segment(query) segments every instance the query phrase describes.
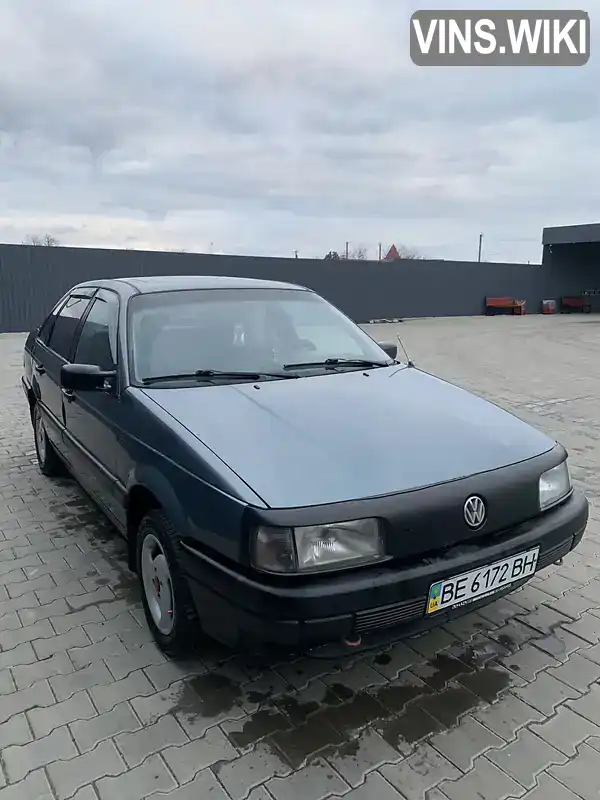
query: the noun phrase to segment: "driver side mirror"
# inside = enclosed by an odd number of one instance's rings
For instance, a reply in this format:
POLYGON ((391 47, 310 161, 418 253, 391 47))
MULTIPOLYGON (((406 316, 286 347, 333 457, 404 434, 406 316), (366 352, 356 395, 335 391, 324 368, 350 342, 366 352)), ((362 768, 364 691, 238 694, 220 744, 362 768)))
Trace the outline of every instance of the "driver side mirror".
POLYGON ((107 371, 99 368, 98 366, 86 364, 69 364, 62 365, 61 372, 61 384, 62 388, 72 391, 99 391, 114 388, 116 376, 116 370, 107 371))
POLYGON ((390 342, 378 342, 379 347, 392 359, 395 360, 397 356, 398 348, 396 343, 390 342))

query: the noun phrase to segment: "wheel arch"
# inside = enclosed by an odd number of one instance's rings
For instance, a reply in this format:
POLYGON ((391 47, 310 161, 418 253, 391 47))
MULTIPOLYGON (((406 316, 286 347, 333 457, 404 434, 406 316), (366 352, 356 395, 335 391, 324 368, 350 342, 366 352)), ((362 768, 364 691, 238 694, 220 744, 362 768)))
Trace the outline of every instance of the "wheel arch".
POLYGON ((133 571, 137 571, 136 559, 137 537, 139 526, 143 518, 150 510, 157 509, 162 510, 169 519, 179 534, 184 534, 187 529, 186 517, 181 504, 172 487, 165 477, 155 469, 150 467, 137 470, 131 475, 127 486, 126 505, 126 518, 129 568, 133 571))

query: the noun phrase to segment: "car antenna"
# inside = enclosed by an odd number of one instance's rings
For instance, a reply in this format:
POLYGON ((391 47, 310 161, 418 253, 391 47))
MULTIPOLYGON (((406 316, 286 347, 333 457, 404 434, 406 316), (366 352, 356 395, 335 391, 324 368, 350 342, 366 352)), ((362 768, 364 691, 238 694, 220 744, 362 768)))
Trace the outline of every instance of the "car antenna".
POLYGON ((404 354, 406 358, 407 366, 408 367, 415 367, 414 363, 410 358, 404 345, 401 339, 399 334, 397 334, 396 333, 397 339, 404 354))

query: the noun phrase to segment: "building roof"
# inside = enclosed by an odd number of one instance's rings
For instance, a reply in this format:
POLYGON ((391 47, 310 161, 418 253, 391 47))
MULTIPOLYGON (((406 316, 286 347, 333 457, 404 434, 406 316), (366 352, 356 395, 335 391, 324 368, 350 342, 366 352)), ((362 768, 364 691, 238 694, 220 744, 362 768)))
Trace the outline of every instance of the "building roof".
POLYGON ((587 224, 551 227, 544 228, 542 241, 543 245, 563 244, 600 243, 600 223, 587 224))
POLYGON ((383 259, 385 261, 400 260, 400 255, 396 246, 393 243, 392 245, 383 259))

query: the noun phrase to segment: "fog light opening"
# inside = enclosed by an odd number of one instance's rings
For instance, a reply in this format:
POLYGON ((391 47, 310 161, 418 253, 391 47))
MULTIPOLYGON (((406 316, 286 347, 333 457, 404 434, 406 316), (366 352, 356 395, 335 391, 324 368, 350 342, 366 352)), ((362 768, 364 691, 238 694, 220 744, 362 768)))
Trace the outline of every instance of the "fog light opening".
POLYGON ((357 635, 353 638, 349 638, 343 640, 344 645, 350 648, 354 648, 359 647, 362 643, 362 637, 359 635, 357 635))

